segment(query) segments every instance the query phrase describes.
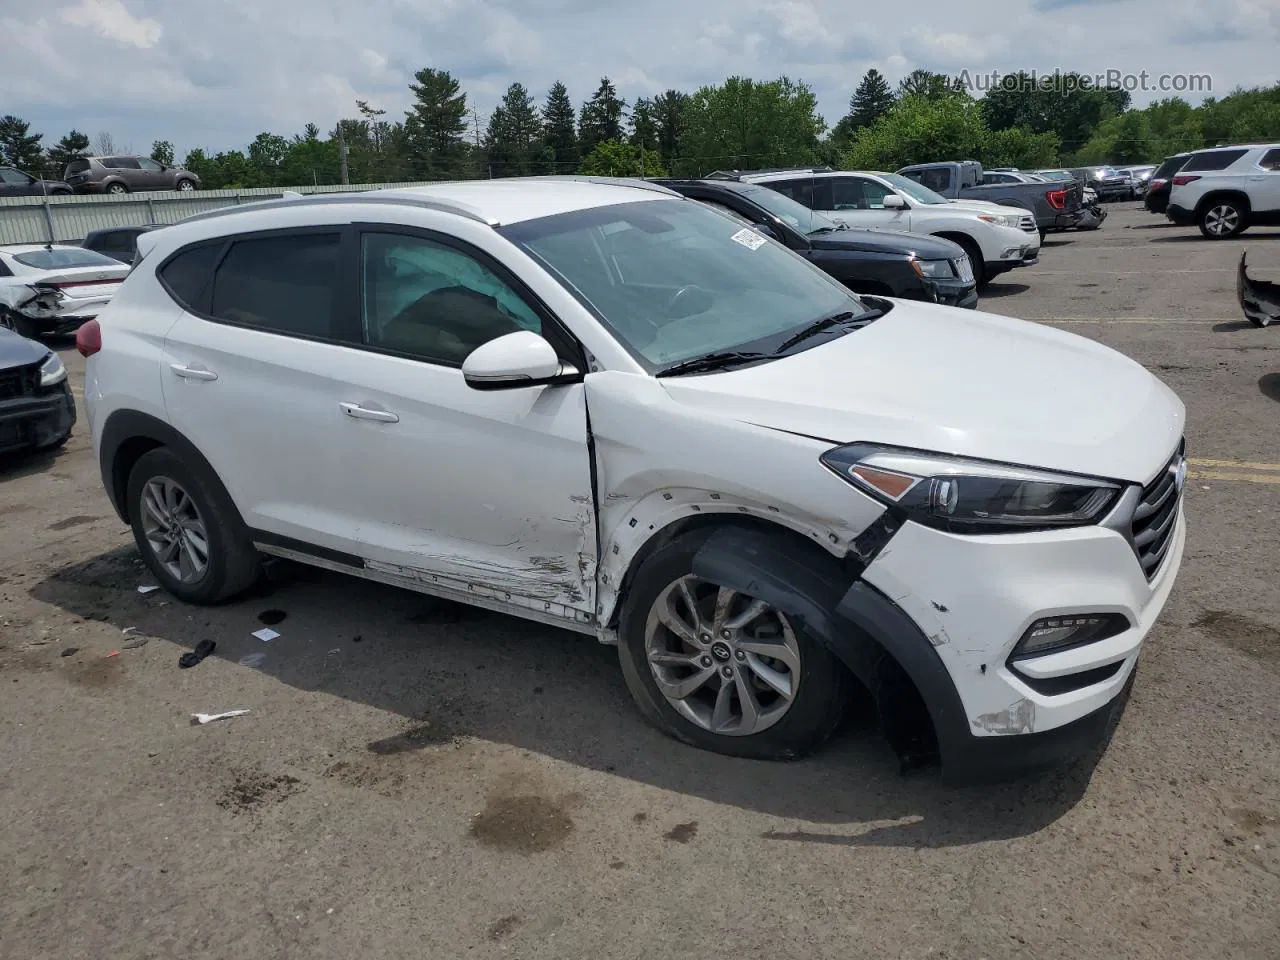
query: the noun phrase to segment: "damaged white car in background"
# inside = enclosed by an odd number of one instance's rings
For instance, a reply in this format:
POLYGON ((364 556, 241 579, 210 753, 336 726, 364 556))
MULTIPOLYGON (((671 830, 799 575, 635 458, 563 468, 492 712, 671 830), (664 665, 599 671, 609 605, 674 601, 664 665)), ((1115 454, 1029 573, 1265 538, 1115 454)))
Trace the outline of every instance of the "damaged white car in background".
POLYGON ((129 265, 99 253, 71 245, 46 244, 0 247, 0 324, 27 338, 72 333, 85 322, 95 317, 108 302, 130 269, 129 265))

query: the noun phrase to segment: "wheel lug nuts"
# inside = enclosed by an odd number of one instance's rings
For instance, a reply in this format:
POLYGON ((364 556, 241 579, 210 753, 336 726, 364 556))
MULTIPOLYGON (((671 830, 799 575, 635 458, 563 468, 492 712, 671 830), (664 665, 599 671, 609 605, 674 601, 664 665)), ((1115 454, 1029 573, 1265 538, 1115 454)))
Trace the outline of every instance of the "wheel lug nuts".
POLYGON ((744 661, 746 659, 746 655, 743 651, 739 650, 735 652, 736 659, 740 661, 744 661))
POLYGON ((700 661, 700 662, 703 667, 711 667, 713 662, 711 656, 703 656, 700 661))
POLYGON ((705 643, 710 643, 712 640, 712 636, 708 633, 704 633, 700 635, 700 640, 705 643))
POLYGON ((732 668, 728 666, 724 666, 721 670, 722 675, 727 679, 732 678, 733 674, 732 668))
POLYGON ((722 629, 721 634, 722 638, 728 640, 731 636, 731 631, 728 629, 722 629))

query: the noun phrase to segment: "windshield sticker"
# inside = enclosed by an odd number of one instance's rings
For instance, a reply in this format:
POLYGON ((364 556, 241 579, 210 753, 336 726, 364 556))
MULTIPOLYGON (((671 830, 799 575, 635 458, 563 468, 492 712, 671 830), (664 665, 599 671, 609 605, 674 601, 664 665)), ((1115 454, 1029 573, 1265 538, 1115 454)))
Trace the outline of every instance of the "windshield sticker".
POLYGON ((767 238, 753 230, 748 228, 743 228, 731 236, 732 240, 746 247, 751 250, 756 250, 767 242, 767 238))

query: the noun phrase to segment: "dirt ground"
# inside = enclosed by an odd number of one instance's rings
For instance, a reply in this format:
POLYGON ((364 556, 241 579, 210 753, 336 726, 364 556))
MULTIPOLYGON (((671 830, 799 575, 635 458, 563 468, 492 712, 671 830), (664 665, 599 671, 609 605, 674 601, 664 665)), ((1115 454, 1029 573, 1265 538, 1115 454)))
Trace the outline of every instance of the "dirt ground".
MULTIPOLYGON (((888 750, 855 723, 816 758, 790 765, 729 760, 672 743, 646 726, 628 701, 612 651, 585 638, 324 573, 280 567, 258 595, 222 609, 194 609, 136 588, 147 581, 127 531, 109 508, 83 427, 61 454, 0 464, 0 956, 7 960, 531 957, 1062 958, 1275 957, 1280 936, 1280 606, 1276 536, 1280 510, 1280 331, 1243 324, 1234 297, 1234 267, 1245 248, 1258 276, 1280 277, 1280 231, 1256 231, 1216 244, 1121 204, 1098 233, 1049 237, 1039 263, 994 284, 982 308, 1063 326, 1127 352, 1174 386, 1189 406, 1189 546, 1174 597, 1145 648, 1133 696, 1111 745, 1098 762, 1002 789, 945 790, 930 771, 901 777, 888 750), (218 650, 195 669, 178 669, 179 655, 205 638, 218 650), (191 725, 190 714, 241 708, 250 714, 208 726, 191 725), (267 644, 250 635, 274 614, 282 636, 267 644)), ((81 359, 64 344, 78 389, 81 359)))

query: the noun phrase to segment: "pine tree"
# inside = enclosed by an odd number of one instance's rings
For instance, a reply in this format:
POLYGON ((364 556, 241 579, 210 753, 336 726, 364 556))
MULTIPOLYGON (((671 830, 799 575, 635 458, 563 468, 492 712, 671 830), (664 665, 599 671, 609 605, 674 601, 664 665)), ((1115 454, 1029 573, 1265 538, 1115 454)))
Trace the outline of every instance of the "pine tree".
POLYGON ((636 147, 648 150, 656 150, 658 139, 658 131, 656 119, 654 102, 646 98, 638 98, 633 105, 629 125, 629 142, 636 147))
POLYGON ((74 160, 88 155, 90 139, 87 135, 77 130, 73 129, 53 146, 48 149, 46 161, 46 176, 52 179, 62 179, 65 175, 66 167, 74 160))
POLYGON ((579 124, 580 149, 583 156, 590 154, 597 144, 607 141, 621 141, 623 137, 623 116, 626 106, 625 101, 618 97, 616 88, 607 77, 603 77, 597 90, 589 101, 582 106, 579 124))
POLYGON ((670 166, 673 160, 680 155, 681 144, 685 122, 685 112, 689 99, 688 94, 674 89, 670 89, 654 99, 653 104, 654 121, 656 129, 657 149, 664 164, 670 166))
POLYGON ((41 147, 42 134, 31 134, 29 123, 11 114, 0 118, 0 163, 20 168, 25 171, 40 170, 44 159, 41 147))
POLYGON ((558 81, 550 88, 542 112, 545 151, 544 162, 549 162, 548 173, 573 173, 577 168, 581 158, 576 127, 576 113, 564 84, 558 81))
POLYGON ((485 144, 486 160, 494 176, 525 176, 534 173, 540 159, 540 148, 543 137, 543 128, 532 98, 525 87, 518 82, 510 85, 490 119, 485 144))
POLYGON ((415 83, 409 86, 416 100, 406 115, 406 132, 410 147, 410 163, 414 175, 422 179, 445 179, 464 176, 470 154, 464 138, 467 130, 467 101, 458 81, 448 72, 425 68, 415 74, 415 83))
POLYGON ((881 117, 890 111, 897 100, 886 79, 873 67, 867 72, 850 100, 849 118, 854 130, 871 126, 881 117))

